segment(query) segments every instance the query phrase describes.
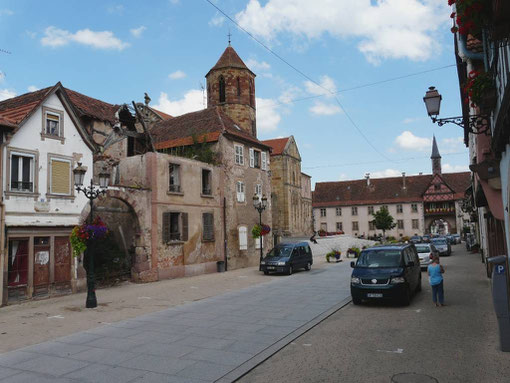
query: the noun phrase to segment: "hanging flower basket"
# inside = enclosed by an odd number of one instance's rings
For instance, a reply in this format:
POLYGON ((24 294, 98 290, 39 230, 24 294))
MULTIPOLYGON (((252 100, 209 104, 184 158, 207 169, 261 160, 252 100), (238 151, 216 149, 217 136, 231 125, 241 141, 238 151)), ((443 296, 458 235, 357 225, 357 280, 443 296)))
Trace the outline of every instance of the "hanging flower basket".
POLYGON ((467 105, 471 100, 470 106, 473 107, 477 106, 483 108, 490 108, 494 106, 496 99, 496 91, 492 75, 490 72, 482 72, 474 70, 468 74, 467 81, 464 87, 464 91, 467 96, 464 101, 467 105))
POLYGON ((252 229, 252 234, 253 238, 258 238, 261 236, 268 235, 271 230, 270 226, 268 225, 262 224, 262 226, 258 224, 256 224, 252 229))
POLYGON ((72 249, 73 255, 75 257, 79 256, 87 249, 87 245, 89 241, 102 239, 107 235, 108 229, 106 225, 98 215, 90 226, 85 223, 81 225, 74 227, 71 233, 70 237, 70 241, 72 249))
POLYGON ((482 28, 487 24, 490 18, 492 5, 490 0, 448 0, 448 4, 451 6, 455 3, 457 13, 453 12, 450 17, 455 20, 456 24, 452 29, 453 33, 459 32, 461 34, 467 36, 469 33, 476 37, 480 37, 482 28))

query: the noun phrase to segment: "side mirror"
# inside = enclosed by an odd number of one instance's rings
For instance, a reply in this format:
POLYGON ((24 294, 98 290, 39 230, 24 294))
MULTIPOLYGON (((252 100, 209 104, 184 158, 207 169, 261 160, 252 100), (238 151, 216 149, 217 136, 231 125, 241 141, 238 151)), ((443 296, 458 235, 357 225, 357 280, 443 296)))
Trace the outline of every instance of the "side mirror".
POLYGON ((356 262, 352 261, 350 263, 351 268, 354 268, 355 267, 355 263, 356 262))

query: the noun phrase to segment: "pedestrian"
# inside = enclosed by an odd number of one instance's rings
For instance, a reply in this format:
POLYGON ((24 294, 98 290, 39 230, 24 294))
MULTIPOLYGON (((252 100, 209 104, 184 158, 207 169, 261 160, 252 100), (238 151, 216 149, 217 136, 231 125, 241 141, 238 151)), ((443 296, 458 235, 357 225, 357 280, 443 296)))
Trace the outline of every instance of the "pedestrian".
POLYGON ((315 234, 316 236, 315 230, 310 238, 310 241, 314 243, 315 244, 317 244, 318 243, 316 239, 315 238, 315 234))
POLYGON ((434 255, 432 259, 434 261, 428 267, 429 282, 432 288, 432 299, 436 306, 444 306, 444 299, 443 276, 444 270, 443 266, 439 264, 439 255, 434 255))

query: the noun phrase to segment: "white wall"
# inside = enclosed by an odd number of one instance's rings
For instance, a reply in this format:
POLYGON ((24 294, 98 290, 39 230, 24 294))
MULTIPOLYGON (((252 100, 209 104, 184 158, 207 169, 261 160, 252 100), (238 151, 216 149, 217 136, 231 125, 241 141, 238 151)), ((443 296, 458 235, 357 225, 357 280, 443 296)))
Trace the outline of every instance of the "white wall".
MULTIPOLYGON (((81 163, 88 168, 85 178, 85 184, 90 184, 90 179, 92 172, 93 157, 90 148, 85 144, 72 120, 58 97, 54 94, 47 99, 32 115, 13 136, 3 152, 3 186, 7 226, 36 226, 75 225, 79 223, 80 214, 88 201, 82 193, 74 192, 75 200, 52 197, 49 201, 47 196, 48 184, 48 153, 71 157, 75 154, 82 154, 81 163), (7 151, 8 147, 29 150, 38 151, 38 168, 33 170, 38 173, 38 191, 39 195, 36 202, 33 196, 5 196, 9 182, 7 178, 7 151), (43 119, 42 114, 42 106, 62 111, 64 115, 64 135, 65 141, 62 145, 60 140, 46 138, 42 140, 41 135, 43 119)), ((76 160, 72 166, 76 167, 76 160)))

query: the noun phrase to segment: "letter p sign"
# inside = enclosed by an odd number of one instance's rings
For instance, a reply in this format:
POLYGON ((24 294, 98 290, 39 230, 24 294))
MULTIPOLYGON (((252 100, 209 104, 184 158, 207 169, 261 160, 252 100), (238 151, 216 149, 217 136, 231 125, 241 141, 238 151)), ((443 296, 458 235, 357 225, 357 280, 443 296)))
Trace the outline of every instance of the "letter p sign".
POLYGON ((503 274, 505 271, 505 266, 503 265, 497 265, 496 268, 496 273, 499 274, 503 274))

